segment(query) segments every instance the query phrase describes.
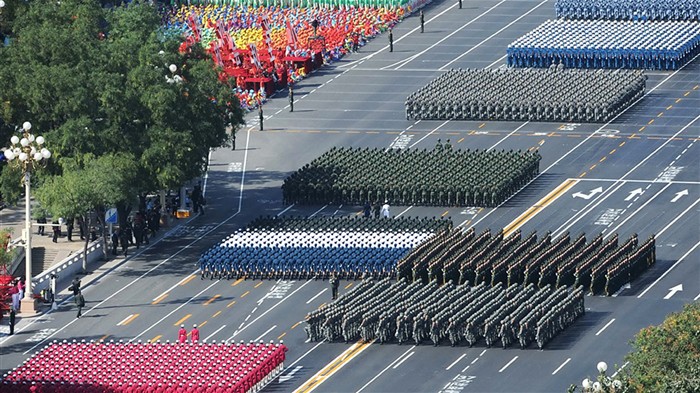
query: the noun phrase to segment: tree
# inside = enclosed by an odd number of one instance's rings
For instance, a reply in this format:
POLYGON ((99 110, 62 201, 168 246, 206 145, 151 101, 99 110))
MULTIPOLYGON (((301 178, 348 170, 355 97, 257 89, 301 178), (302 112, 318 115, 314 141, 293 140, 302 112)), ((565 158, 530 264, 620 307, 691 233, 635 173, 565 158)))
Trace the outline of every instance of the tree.
MULTIPOLYGON (((108 10, 92 0, 37 0, 29 3, 28 10, 15 19, 12 44, 0 49, 0 102, 5 103, 0 114, 4 120, 0 125, 0 138, 8 139, 16 125, 28 119, 45 138, 55 157, 47 171, 36 177, 38 185, 55 184, 50 189, 62 189, 46 177, 64 176, 71 171, 89 170, 85 165, 102 162, 103 155, 109 157, 105 175, 120 186, 121 198, 111 194, 108 203, 114 203, 120 211, 120 220, 124 220, 137 196, 163 189, 172 189, 204 173, 209 150, 226 144, 231 136, 226 129, 231 126, 234 131, 243 123, 243 114, 230 86, 218 80, 218 75, 205 51, 199 45, 184 54, 177 52, 181 39, 165 38, 159 31, 160 18, 153 6, 138 2, 108 10)), ((5 166, 0 181, 3 193, 10 202, 19 196, 19 191, 6 188, 13 182, 4 181, 6 177, 18 178, 5 166)), ((45 205, 49 211, 56 212, 64 207, 45 205)), ((50 198, 44 193, 45 201, 58 201, 59 196, 50 198)))
POLYGON ((637 334, 632 344, 634 349, 627 357, 628 364, 627 380, 633 392, 700 392, 700 302, 696 301, 686 305, 681 312, 670 314, 661 325, 644 328, 637 334))

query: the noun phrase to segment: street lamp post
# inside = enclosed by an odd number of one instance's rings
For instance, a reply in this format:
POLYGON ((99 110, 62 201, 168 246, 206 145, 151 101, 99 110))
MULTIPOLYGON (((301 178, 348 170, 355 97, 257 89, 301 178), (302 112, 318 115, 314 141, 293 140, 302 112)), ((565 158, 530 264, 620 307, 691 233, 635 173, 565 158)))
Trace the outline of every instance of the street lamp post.
POLYGON ((26 267, 25 278, 26 285, 24 298, 21 301, 20 313, 25 316, 36 314, 36 302, 33 295, 32 280, 31 225, 31 201, 30 197, 31 189, 31 173, 35 166, 39 165, 45 160, 51 157, 51 152, 46 148, 41 146, 46 142, 43 136, 35 137, 30 131, 32 126, 30 122, 24 122, 22 128, 22 139, 15 135, 10 138, 11 146, 5 150, 4 154, 8 161, 12 162, 16 158, 15 164, 22 169, 25 189, 25 263, 26 267))
MULTIPOLYGON (((607 363, 600 361, 596 367, 599 373, 597 380, 597 382, 587 378, 582 381, 582 392, 587 393, 596 393, 600 392, 607 393, 617 393, 625 391, 623 383, 620 380, 611 378, 606 375, 607 367, 608 369, 607 363)), ((575 386, 571 387, 575 389, 575 386)))

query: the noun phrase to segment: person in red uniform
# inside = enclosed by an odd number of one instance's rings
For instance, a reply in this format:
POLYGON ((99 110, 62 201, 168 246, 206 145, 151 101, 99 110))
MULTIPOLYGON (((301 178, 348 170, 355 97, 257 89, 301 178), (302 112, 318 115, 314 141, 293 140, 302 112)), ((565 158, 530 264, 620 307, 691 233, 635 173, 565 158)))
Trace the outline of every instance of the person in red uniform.
POLYGON ((198 342, 200 338, 199 335, 199 331, 197 327, 197 324, 194 324, 190 334, 191 334, 191 339, 192 343, 196 343, 198 342))
POLYGON ((183 324, 180 328, 178 334, 178 341, 181 343, 185 343, 187 339, 187 332, 183 324))

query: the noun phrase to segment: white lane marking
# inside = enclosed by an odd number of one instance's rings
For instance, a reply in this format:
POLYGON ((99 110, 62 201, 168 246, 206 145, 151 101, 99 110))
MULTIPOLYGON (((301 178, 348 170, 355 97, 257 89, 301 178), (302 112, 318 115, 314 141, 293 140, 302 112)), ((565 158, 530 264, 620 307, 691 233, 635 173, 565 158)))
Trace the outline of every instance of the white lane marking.
POLYGON ((510 133, 498 141, 493 145, 489 148, 486 150, 489 151, 493 149, 502 142, 506 140, 506 139, 510 137, 518 131, 524 127, 528 124, 529 124, 529 120, 518 127, 510 133))
MULTIPOLYGON (((488 217, 500 207, 507 203, 522 190, 538 179, 544 174, 549 172, 553 167, 557 165, 567 157, 592 138, 599 132, 607 127, 634 106, 665 83, 692 62, 700 56, 698 53, 689 63, 687 63, 672 73, 647 92, 641 97, 631 104, 605 124, 600 127, 594 132, 590 134, 575 146, 561 156, 548 167, 542 171, 519 190, 505 200, 495 208, 489 211, 477 221, 472 224, 473 227, 479 224, 488 217)), ((456 227, 461 227, 471 221, 471 219, 467 219, 456 227)))
POLYGON ((173 289, 189 278, 190 276, 195 275, 200 271, 200 269, 196 269, 195 271, 190 274, 186 275, 185 277, 165 291, 151 301, 155 301, 160 298, 167 294, 173 289))
POLYGON ((415 354, 415 351, 410 353, 399 362, 395 364, 392 368, 395 369, 397 368, 404 362, 413 355, 415 354))
POLYGON ((295 206, 295 204, 293 204, 289 206, 283 210, 279 213, 277 214, 277 218, 278 217, 285 213, 289 210, 295 206))
POLYGON ((486 67, 488 69, 489 69, 503 60, 507 57, 507 53, 506 55, 504 55, 486 67))
MULTIPOLYGON (((668 138, 657 148, 643 159, 636 165, 624 174, 619 180, 624 185, 624 179, 641 166, 668 144, 672 141, 700 118, 700 114, 691 121, 684 126, 672 136, 668 138)), ((564 225, 561 231, 558 229, 553 235, 553 237, 558 237, 586 215, 594 208, 613 193, 608 188, 608 195, 603 198, 590 209, 586 213, 580 214, 578 218, 571 222, 568 226, 564 225)), ((604 194, 600 194, 597 198, 599 198, 604 194)), ((591 203, 595 202, 595 200, 591 203)))
POLYGON ((266 331, 253 341, 256 342, 257 342, 261 341, 263 337, 269 333, 277 327, 277 325, 274 325, 266 331))
POLYGON ((406 351, 379 373, 375 376, 358 390, 357 389, 356 393, 359 393, 381 376, 381 375, 398 362, 406 355, 414 349, 417 347, 414 345, 406 351))
MULTIPOLYGON (((667 181, 652 179, 645 180, 643 179, 627 179, 626 181, 629 183, 654 183, 665 184, 667 183, 671 184, 694 185, 700 185, 700 181, 679 181, 675 180, 671 181, 665 180, 667 181)), ((615 182, 619 180, 617 179, 593 178, 581 178, 577 180, 589 182, 615 182)))
POLYGON ((249 315, 245 318, 244 322, 246 322, 250 319, 251 315, 249 315))
POLYGON ((552 233, 552 238, 557 238, 575 224, 594 210, 598 206, 611 196, 618 190, 626 184, 626 181, 622 181, 619 180, 604 192, 599 194, 582 209, 577 212, 567 220, 552 233))
POLYGON ((481 45, 490 39, 499 34, 503 31, 519 21, 521 19, 528 15, 535 10, 547 2, 549 0, 544 0, 538 4, 525 13, 521 15, 516 19, 512 21, 508 24, 488 37, 477 44, 439 69, 442 70, 446 68, 481 45))
POLYGON ((626 362, 614 373, 613 373, 611 377, 614 378, 616 377, 618 373, 624 369, 629 363, 630 362, 626 362))
POLYGON ((243 328, 235 332, 226 342, 230 342, 233 338, 242 332, 253 324, 260 319, 273 310, 283 302, 291 297, 309 283, 312 281, 308 280, 298 288, 274 305, 248 324, 243 328))
POLYGON ((608 327, 615 321, 615 318, 612 318, 609 322, 602 327, 595 335, 598 336, 608 327))
POLYGON ((468 354, 464 353, 466 354, 463 354, 452 363, 444 370, 448 371, 449 370, 466 356, 468 354))
POLYGON ((670 186, 670 184, 666 184, 663 188, 654 195, 637 209, 629 215, 605 236, 606 238, 617 231, 623 225, 634 216, 643 209, 658 196, 670 186))
POLYGON ((396 218, 401 216, 407 212, 414 207, 412 206, 407 207, 404 211, 403 211, 394 217, 396 218))
MULTIPOLYGON (((451 37, 478 20, 506 1, 502 0, 501 1, 487 10, 468 22, 444 37, 424 50, 419 52, 415 55, 414 59, 424 54, 431 49, 435 47, 451 37)), ((411 61, 406 61, 401 65, 394 69, 399 69, 411 61)), ((458 4, 454 4, 450 9, 457 5, 458 4)))
POLYGON ((131 314, 129 315, 117 324, 117 326, 121 326, 122 325, 128 320, 133 317, 134 314, 131 314))
POLYGON ((698 294, 694 299, 694 301, 698 301, 696 300, 700 299, 700 294, 698 294))
POLYGON ((328 288, 324 288, 324 289, 307 301, 306 304, 310 304, 312 302, 321 295, 328 290, 326 289, 328 288))
POLYGON ((655 285, 662 279, 673 269, 680 263, 689 255, 699 246, 700 246, 700 242, 698 242, 689 250, 681 258, 680 257, 676 263, 675 263, 658 278, 651 284, 639 295, 636 297, 640 298, 645 294, 655 285))
POLYGON ((674 218, 669 224, 656 234, 657 238, 661 236, 664 232, 674 224, 690 210, 694 208, 694 206, 700 203, 700 199, 698 199, 691 205, 687 208, 679 215, 674 218))
POLYGON ((571 359, 572 358, 567 358, 559 367, 552 372, 552 375, 554 375, 564 367, 571 359))
POLYGON ((226 327, 226 325, 225 324, 216 330, 211 334, 204 339, 203 342, 208 342, 210 338, 214 336, 226 327))
POLYGON ((165 316, 153 324, 136 336, 130 339, 129 342, 132 342, 140 337, 144 334, 149 331, 169 317, 176 312, 188 304, 193 300, 198 297, 205 292, 218 283, 220 282, 217 280, 207 287, 173 310, 165 316))
POLYGON ((470 364, 471 365, 472 365, 477 362, 479 358, 478 357, 474 359, 470 364))
POLYGON ((483 356, 487 351, 487 349, 484 349, 480 354, 479 356, 483 356))
POLYGON ((518 359, 518 356, 516 356, 511 360, 505 365, 497 372, 501 373, 514 362, 518 359))
POLYGON ((450 122, 450 120, 446 120, 448 121, 445 121, 441 124, 425 135, 417 141, 413 143, 410 147, 411 148, 415 147, 416 145, 441 128, 445 125, 450 122))
POLYGON ((318 214, 319 213, 329 205, 327 204, 325 205, 308 217, 311 218, 318 214))

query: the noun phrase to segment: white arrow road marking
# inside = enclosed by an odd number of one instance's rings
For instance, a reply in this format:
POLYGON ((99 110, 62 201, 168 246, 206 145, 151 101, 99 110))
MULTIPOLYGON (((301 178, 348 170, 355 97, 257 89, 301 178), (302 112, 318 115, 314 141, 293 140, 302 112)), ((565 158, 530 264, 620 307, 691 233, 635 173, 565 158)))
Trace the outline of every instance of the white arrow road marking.
POLYGON ((279 377, 279 379, 278 383, 283 383, 293 378, 293 375, 301 369, 304 367, 302 366, 296 366, 295 368, 285 375, 279 377))
POLYGON ((579 197, 586 200, 590 200, 594 195, 598 193, 602 193, 603 191, 602 187, 598 187, 598 188, 591 190, 588 194, 584 194, 580 192, 579 192, 572 194, 573 199, 574 198, 579 197))
POLYGON ((683 285, 681 284, 678 285, 673 287, 669 289, 669 293, 663 298, 665 299, 670 299, 676 292, 683 291, 683 285))
POLYGON ((630 193, 625 199, 625 201, 629 201, 633 199, 636 195, 641 195, 644 191, 640 188, 638 188, 634 190, 630 192, 630 193))
POLYGON ((676 195, 671 201, 672 203, 676 202, 683 196, 689 195, 689 193, 688 189, 685 189, 685 190, 678 192, 674 195, 676 195))

